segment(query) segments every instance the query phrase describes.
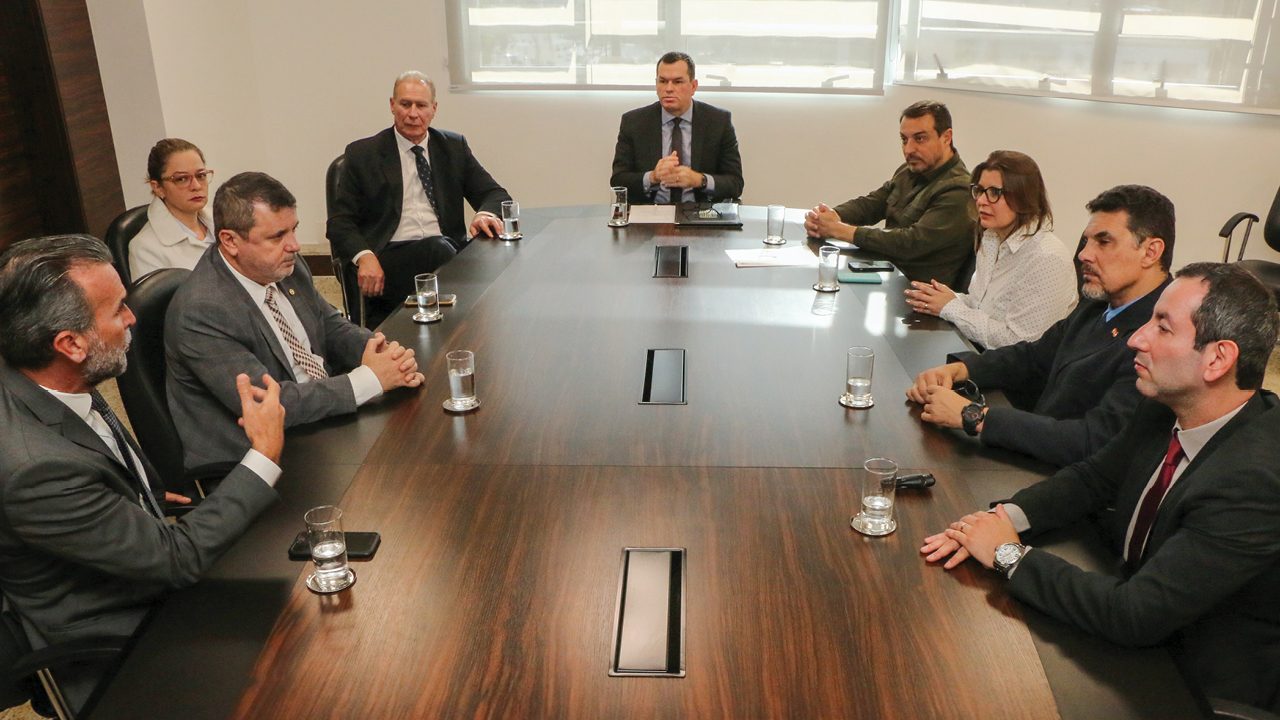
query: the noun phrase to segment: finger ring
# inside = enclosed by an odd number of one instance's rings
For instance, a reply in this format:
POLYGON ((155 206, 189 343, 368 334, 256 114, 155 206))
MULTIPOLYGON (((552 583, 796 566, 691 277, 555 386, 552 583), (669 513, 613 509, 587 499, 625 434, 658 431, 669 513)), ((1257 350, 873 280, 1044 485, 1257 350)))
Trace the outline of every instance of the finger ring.
POLYGON ((963 532, 963 528, 967 526, 968 524, 962 521, 960 523, 960 528, 963 532))

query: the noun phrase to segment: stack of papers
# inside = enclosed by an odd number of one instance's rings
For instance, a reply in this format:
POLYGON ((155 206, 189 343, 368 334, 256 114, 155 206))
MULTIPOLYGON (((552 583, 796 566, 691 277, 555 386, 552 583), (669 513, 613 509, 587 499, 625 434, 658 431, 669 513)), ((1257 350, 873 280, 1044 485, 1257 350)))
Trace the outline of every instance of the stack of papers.
POLYGON ((818 267, 818 257, 805 245, 797 245, 791 247, 736 250, 725 250, 728 255, 738 268, 755 267, 818 267))
POLYGON ((633 224, 670 224, 675 222, 675 205, 631 205, 629 213, 629 222, 633 224))

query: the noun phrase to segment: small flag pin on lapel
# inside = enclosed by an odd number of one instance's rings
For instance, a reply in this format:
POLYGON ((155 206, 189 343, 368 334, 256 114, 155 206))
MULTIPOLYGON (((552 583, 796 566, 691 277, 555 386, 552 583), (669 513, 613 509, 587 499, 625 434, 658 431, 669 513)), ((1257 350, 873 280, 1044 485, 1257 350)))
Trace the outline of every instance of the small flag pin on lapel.
MULTIPOLYGON (((1117 328, 1113 328, 1111 332, 1113 338, 1118 337, 1118 330, 1117 328)), ((291 289, 291 295, 293 291, 291 289)))

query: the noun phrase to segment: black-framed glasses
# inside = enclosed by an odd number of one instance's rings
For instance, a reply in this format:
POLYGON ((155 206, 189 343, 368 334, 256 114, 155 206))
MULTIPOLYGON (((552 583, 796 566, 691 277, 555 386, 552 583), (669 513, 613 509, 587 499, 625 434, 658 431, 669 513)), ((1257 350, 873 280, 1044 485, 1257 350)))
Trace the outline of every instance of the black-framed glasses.
POLYGON ((161 178, 162 180, 170 182, 179 187, 189 187, 193 180, 202 183, 206 183, 215 172, 211 170, 203 170, 192 174, 180 173, 161 178))
POLYGON ((975 200, 984 195, 984 193, 989 202, 994 203, 998 202, 1005 192, 1004 188, 998 186, 984 187, 976 183, 969 185, 971 195, 975 200))

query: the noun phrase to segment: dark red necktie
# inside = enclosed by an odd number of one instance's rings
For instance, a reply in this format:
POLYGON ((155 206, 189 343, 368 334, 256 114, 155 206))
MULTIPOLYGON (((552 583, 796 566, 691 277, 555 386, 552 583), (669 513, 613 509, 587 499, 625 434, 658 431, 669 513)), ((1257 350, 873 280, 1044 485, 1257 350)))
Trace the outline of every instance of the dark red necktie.
POLYGON ((1185 455, 1175 430, 1172 435, 1168 451, 1156 482, 1150 487, 1141 502, 1128 547, 1127 560, 1131 568, 1137 568, 1161 502, 1172 480, 1175 470, 1185 455))

